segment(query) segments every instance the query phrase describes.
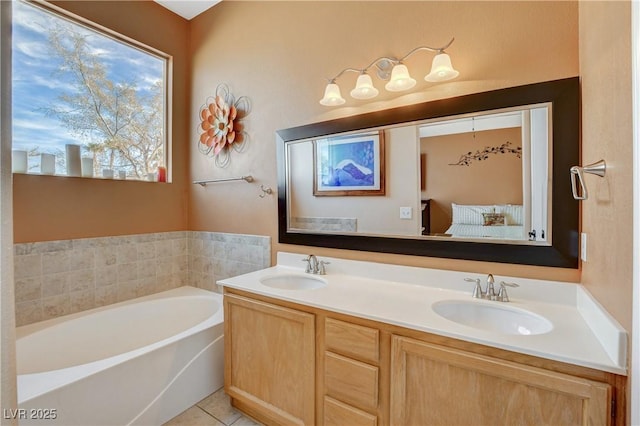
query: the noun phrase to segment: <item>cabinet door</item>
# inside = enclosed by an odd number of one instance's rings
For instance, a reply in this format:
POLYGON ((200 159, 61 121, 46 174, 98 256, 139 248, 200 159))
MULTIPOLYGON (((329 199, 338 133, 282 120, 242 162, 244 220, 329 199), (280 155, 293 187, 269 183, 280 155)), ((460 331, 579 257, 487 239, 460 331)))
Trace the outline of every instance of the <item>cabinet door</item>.
POLYGON ((391 425, 610 425, 611 416, 609 403, 611 392, 609 385, 542 369, 439 346, 400 336, 393 336, 391 362, 391 425))
POLYGON ((314 404, 315 370, 315 336, 314 315, 239 296, 226 294, 225 299, 225 390, 233 398, 240 402, 247 411, 276 424, 289 425, 313 425, 315 410, 314 404))

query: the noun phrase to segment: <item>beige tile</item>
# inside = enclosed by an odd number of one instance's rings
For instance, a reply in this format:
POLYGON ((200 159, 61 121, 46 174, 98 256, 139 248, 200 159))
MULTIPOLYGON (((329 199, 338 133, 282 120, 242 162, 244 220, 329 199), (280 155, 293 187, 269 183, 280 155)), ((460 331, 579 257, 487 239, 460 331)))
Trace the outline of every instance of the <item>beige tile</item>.
POLYGON ((196 406, 193 406, 168 422, 163 425, 165 426, 225 426, 225 425, 196 406))
POLYGON ((138 280, 138 285, 136 289, 136 297, 144 296, 156 293, 158 285, 157 281, 155 277, 151 278, 146 278, 138 280))
POLYGON ((14 257, 14 272, 15 278, 23 278, 35 276, 42 275, 42 256, 39 254, 32 254, 28 255, 20 255, 14 257))
POLYGON ((79 312, 91 309, 95 307, 95 293, 93 289, 78 291, 72 292, 69 294, 70 302, 69 313, 79 312))
POLYGON ((70 262, 70 251, 65 251, 42 253, 42 270, 43 274, 55 273, 68 271, 70 262))
POLYGON ((155 259, 156 253, 155 242, 145 242, 137 244, 137 252, 138 260, 144 260, 155 259))
POLYGON ((137 262, 133 263, 118 264, 118 268, 117 279, 119 284, 122 283, 137 280, 137 274, 138 270, 137 266, 137 262))
POLYGON ((64 294, 53 297, 42 299, 43 319, 49 319, 54 318, 65 315, 70 313, 70 299, 69 294, 64 294))
POLYGON ((41 321, 43 320, 42 299, 30 301, 16 304, 16 326, 21 326, 41 321))
POLYGON ((188 285, 189 281, 188 278, 188 274, 184 273, 180 273, 176 274, 171 274, 169 279, 170 279, 169 283, 168 284, 169 288, 175 288, 183 286, 188 285))
POLYGON ((137 262, 137 278, 142 279, 151 278, 155 278, 157 264, 155 259, 150 260, 144 260, 137 262))
POLYGON ((78 249, 69 251, 69 270, 71 271, 76 270, 95 269, 95 256, 94 249, 88 248, 90 249, 78 249))
POLYGON ((220 389, 198 403, 197 406, 198 406, 225 424, 230 425, 241 417, 242 413, 237 410, 233 407, 231 405, 229 396, 224 391, 224 389, 220 389))
POLYGON ((115 303, 118 301, 118 286, 115 284, 107 286, 97 287, 95 291, 95 307, 103 306, 115 303))
POLYGON ((217 287, 216 281, 214 276, 212 275, 207 274, 203 274, 199 283, 198 287, 207 290, 212 291, 216 291, 217 287))
POLYGON ((111 265, 105 267, 97 268, 96 270, 95 277, 96 287, 109 286, 117 283, 118 275, 118 265, 111 265))
POLYGON ((198 256, 202 254, 203 248, 203 240, 201 239, 190 239, 188 242, 188 254, 198 256))
POLYGON ((162 276, 169 275, 172 273, 173 269, 173 263, 171 258, 164 258, 162 259, 158 259, 156 262, 156 273, 158 276, 162 276))
POLYGON ((187 255, 187 240, 185 239, 179 239, 175 240, 171 240, 172 246, 172 256, 180 256, 187 255))
POLYGON ((183 256, 178 256, 173 258, 172 261, 172 272, 175 273, 183 273, 188 271, 189 269, 189 256, 185 255, 183 256))
POLYGON ((124 244, 117 247, 117 251, 116 258, 117 264, 126 264, 138 261, 138 252, 136 244, 124 244))
POLYGON ((95 248, 95 264, 97 268, 111 266, 116 264, 117 260, 117 247, 113 246, 106 246, 108 247, 95 248))
POLYGON ((139 285, 138 281, 130 281, 126 282, 121 282, 117 284, 117 298, 118 302, 123 301, 129 300, 137 297, 137 293, 140 285, 139 285))
POLYGON ((85 290, 94 289, 95 287, 95 274, 94 269, 87 269, 85 270, 81 270, 71 271, 68 273, 67 284, 67 288, 69 292, 73 292, 85 290))
POLYGON ((172 247, 172 240, 161 240, 155 242, 155 257, 158 258, 163 258, 163 259, 171 257, 173 252, 172 247))
POLYGON ((32 277, 17 279, 15 281, 15 296, 16 302, 22 302, 39 299, 42 297, 42 276, 36 276, 32 277))
POLYGON ((230 425, 234 426, 261 426, 262 424, 245 415, 243 415, 237 420, 230 425))
POLYGON ((68 284, 68 275, 67 271, 62 273, 47 274, 42 276, 42 297, 45 298, 55 296, 67 292, 68 284))

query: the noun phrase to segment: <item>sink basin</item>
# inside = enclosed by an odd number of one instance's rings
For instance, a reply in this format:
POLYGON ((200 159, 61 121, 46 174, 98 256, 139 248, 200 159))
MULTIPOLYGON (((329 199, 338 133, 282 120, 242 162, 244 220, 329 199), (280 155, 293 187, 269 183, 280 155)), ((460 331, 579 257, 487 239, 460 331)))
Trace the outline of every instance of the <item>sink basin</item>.
POLYGON ((433 312, 451 321, 467 326, 487 331, 513 335, 534 335, 547 333, 553 329, 553 324, 545 318, 528 311, 512 307, 504 306, 504 302, 490 302, 486 304, 480 302, 455 300, 437 302, 432 305, 433 312))
POLYGON ((263 285, 278 289, 295 290, 306 290, 320 288, 326 286, 327 282, 323 279, 317 277, 298 274, 279 274, 261 278, 260 281, 263 285))

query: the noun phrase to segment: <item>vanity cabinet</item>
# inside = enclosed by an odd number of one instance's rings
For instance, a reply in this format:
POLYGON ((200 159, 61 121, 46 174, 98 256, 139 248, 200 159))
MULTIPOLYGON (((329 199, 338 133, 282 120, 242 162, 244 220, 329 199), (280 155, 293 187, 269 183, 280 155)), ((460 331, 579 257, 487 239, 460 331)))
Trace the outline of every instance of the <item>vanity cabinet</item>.
POLYGON ((610 423, 611 386, 607 384, 476 354, 420 341, 415 339, 393 335, 391 347, 391 425, 445 425, 449 424, 478 425, 516 424, 521 425, 606 425, 610 423))
POLYGON ((237 407, 249 414, 274 424, 287 425, 311 425, 315 423, 315 318, 312 314, 237 295, 226 294, 224 300, 225 328, 225 390, 237 407))
POLYGON ((272 425, 378 426, 391 425, 540 425, 545 424, 600 425, 625 424, 625 408, 623 402, 626 382, 623 376, 499 349, 289 302, 225 287, 225 389, 235 406, 264 423, 272 425))
POLYGON ((323 377, 324 381, 323 422, 324 426, 355 425, 377 426, 378 422, 380 377, 379 356, 379 330, 374 328, 366 327, 331 318, 324 318, 324 332, 323 377))

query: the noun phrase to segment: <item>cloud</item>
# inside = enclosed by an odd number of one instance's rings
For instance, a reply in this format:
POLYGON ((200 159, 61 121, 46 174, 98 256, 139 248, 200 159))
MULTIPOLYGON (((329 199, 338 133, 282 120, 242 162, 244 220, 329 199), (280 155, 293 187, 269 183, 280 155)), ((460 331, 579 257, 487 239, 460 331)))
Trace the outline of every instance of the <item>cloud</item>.
POLYGON ((40 41, 32 40, 27 39, 14 43, 13 50, 23 54, 33 59, 44 60, 50 59, 51 55, 49 51, 48 46, 40 41))

